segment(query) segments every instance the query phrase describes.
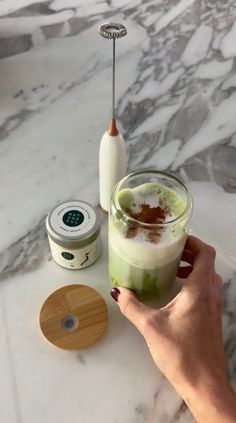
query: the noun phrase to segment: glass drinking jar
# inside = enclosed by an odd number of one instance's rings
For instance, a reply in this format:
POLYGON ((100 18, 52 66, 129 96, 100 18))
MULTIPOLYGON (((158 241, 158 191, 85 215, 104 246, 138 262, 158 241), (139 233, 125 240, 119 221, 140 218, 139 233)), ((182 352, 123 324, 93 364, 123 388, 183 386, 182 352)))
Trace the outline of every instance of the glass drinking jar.
POLYGON ((153 170, 145 170, 132 173, 118 182, 112 194, 109 218, 109 278, 113 287, 120 286, 134 290, 141 300, 155 300, 161 298, 170 291, 174 282, 186 239, 192 210, 192 199, 185 185, 177 178, 169 174, 153 170))

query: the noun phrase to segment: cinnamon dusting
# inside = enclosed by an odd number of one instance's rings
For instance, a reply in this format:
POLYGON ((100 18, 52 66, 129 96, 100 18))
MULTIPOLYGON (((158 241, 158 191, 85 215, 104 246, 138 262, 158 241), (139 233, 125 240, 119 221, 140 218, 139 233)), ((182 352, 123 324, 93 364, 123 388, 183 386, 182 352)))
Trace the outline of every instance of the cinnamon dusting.
MULTIPOLYGON (((164 203, 160 198, 158 207, 152 207, 148 204, 144 203, 140 204, 138 209, 139 210, 135 211, 130 208, 126 208, 125 210, 127 214, 134 219, 142 223, 153 224, 162 224, 165 222, 166 218, 170 213, 170 209, 164 203)), ((159 240, 163 229, 161 226, 158 228, 148 229, 144 229, 148 240, 153 243, 157 243, 159 240)), ((138 224, 133 223, 128 229, 126 235, 127 238, 131 238, 135 237, 139 230, 142 230, 138 224)))

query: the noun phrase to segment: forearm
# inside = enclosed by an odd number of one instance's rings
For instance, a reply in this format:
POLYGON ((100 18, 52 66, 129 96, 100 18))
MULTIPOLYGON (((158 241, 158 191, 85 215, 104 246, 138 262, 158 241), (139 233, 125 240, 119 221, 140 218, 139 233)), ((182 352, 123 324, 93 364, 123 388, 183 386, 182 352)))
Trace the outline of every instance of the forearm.
POLYGON ((192 387, 185 389, 182 395, 191 412, 197 421, 199 423, 236 423, 236 395, 228 383, 222 383, 214 381, 213 383, 206 380, 201 385, 196 388, 192 387))

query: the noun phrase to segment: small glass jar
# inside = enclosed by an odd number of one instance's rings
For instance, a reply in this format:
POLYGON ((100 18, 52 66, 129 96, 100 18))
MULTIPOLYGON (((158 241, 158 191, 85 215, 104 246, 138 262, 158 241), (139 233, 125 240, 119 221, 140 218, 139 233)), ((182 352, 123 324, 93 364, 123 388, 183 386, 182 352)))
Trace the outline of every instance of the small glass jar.
POLYGON ((81 269, 90 265, 96 261, 100 255, 101 251, 100 225, 98 216, 95 209, 91 205, 86 202, 77 200, 73 200, 57 205, 48 215, 46 221, 46 225, 52 256, 56 263, 66 268, 73 269, 81 269))
POLYGON ((169 292, 174 282, 186 239, 190 219, 192 212, 192 199, 185 185, 177 178, 169 174, 153 170, 146 170, 132 173, 121 180, 116 186, 112 194, 109 218, 109 276, 112 287, 120 286, 134 290, 141 300, 154 300, 159 299, 169 292), (151 217, 153 210, 152 203, 155 199, 155 206, 165 203, 168 207, 168 218, 164 219, 164 209, 156 209, 161 218, 152 223, 151 217))

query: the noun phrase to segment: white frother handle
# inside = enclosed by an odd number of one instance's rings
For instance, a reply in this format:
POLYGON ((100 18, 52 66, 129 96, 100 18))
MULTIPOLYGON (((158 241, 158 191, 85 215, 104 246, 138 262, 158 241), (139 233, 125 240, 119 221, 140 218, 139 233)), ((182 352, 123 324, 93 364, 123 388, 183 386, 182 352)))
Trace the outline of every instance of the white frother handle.
POLYGON ((125 143, 123 137, 119 132, 117 136, 112 136, 106 131, 101 139, 99 157, 99 172, 100 194, 100 205, 105 211, 109 211, 110 205, 111 194, 113 189, 116 184, 126 173, 127 160, 126 153, 125 143))

